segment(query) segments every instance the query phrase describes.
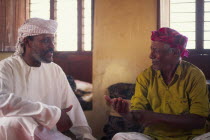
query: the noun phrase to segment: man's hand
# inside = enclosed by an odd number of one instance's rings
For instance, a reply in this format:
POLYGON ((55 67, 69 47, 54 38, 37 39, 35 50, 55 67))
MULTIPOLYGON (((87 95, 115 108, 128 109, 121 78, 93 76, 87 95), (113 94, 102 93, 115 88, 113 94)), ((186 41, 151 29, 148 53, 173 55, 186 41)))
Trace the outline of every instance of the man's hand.
POLYGON ((117 112, 122 115, 129 113, 129 105, 128 101, 124 100, 121 98, 116 98, 112 99, 108 96, 105 96, 105 100, 112 105, 113 109, 117 112))
POLYGON ((130 111, 129 109, 129 105, 128 101, 124 100, 121 98, 116 98, 112 99, 108 96, 105 96, 106 101, 110 104, 112 105, 113 109, 117 112, 123 117, 128 120, 134 123, 138 123, 144 127, 151 125, 154 121, 154 119, 152 115, 153 112, 144 110, 134 110, 130 111))
POLYGON ((61 116, 59 120, 56 125, 58 130, 58 131, 63 132, 69 130, 72 126, 73 124, 67 113, 68 112, 72 109, 73 106, 71 104, 69 107, 61 110, 61 116))
POLYGON ((112 99, 108 96, 104 96, 105 100, 112 106, 114 110, 127 120, 130 121, 134 122, 132 121, 134 121, 133 118, 132 114, 131 114, 129 109, 129 105, 128 101, 125 100, 121 98, 116 98, 112 99))

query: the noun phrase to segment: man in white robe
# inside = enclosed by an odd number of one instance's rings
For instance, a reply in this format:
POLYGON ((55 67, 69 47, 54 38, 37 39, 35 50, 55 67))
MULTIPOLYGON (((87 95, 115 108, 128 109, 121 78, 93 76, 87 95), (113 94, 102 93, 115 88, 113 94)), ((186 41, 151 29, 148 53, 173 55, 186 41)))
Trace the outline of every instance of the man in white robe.
POLYGON ((91 128, 89 127, 82 109, 68 82, 65 74, 61 68, 56 64, 52 62, 53 58, 54 44, 54 37, 57 27, 57 22, 53 20, 45 20, 37 18, 32 18, 27 20, 18 30, 18 40, 16 46, 16 51, 14 55, 0 62, 0 140, 70 140, 71 138, 67 137, 61 133, 70 130, 75 135, 77 139, 86 140, 95 140, 91 133, 91 128))

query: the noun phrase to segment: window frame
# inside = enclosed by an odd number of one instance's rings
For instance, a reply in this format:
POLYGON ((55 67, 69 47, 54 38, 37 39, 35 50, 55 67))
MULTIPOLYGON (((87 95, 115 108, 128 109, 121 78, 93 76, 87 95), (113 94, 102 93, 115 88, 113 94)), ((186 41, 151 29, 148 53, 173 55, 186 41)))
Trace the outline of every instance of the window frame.
MULTIPOLYGON (((195 2, 196 7, 196 11, 195 16, 196 14, 195 20, 196 18, 196 24, 195 28, 196 32, 195 37, 196 35, 196 44, 195 49, 188 49, 191 55, 209 55, 210 53, 210 49, 204 49, 204 0, 196 0, 196 4, 195 2)), ((157 18, 157 28, 164 27, 164 26, 169 27, 170 23, 170 0, 158 0, 157 5, 158 6, 157 9, 158 10, 157 13, 158 13, 157 18)))
MULTIPOLYGON (((77 44, 77 50, 75 51, 57 51, 55 48, 55 52, 60 52, 60 53, 64 52, 65 54, 65 52, 73 54, 91 54, 93 50, 93 35, 94 19, 93 21, 94 17, 94 0, 90 0, 91 2, 91 12, 92 10, 91 15, 91 50, 89 51, 85 51, 82 44, 83 38, 82 33, 83 29, 81 28, 83 28, 82 24, 83 20, 82 22, 83 14, 83 0, 77 0, 77 4, 78 8, 77 7, 78 19, 77 26, 78 30, 77 37, 78 37, 77 44)), ((58 1, 59 0, 50 0, 50 19, 55 20, 56 20, 57 16, 56 15, 56 5, 58 1)), ((30 15, 30 11, 29 9, 29 13, 30 15)), ((29 6, 30 8, 30 3, 29 6)))

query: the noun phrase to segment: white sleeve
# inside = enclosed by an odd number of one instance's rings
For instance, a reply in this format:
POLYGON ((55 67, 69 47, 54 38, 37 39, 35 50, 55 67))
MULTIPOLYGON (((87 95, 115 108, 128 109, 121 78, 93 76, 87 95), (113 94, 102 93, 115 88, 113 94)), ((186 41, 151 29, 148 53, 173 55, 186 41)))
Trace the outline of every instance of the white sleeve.
POLYGON ((44 104, 40 102, 33 102, 26 100, 24 100, 20 97, 15 96, 13 93, 0 93, 0 117, 9 117, 13 116, 24 117, 32 117, 38 123, 50 129, 54 127, 60 118, 61 114, 61 110, 57 107, 55 106, 51 106, 44 104))
POLYGON ((92 136, 92 129, 91 131, 90 127, 84 126, 80 127, 82 126, 78 127, 73 127, 73 130, 72 128, 70 129, 73 134, 77 136, 75 137, 79 140, 83 140, 85 139, 92 140, 96 140, 96 138, 92 136))
POLYGON ((66 77, 66 76, 62 70, 61 77, 63 78, 61 78, 63 90, 62 92, 65 96, 67 98, 62 98, 64 99, 63 104, 64 102, 63 107, 65 108, 69 106, 69 105, 73 105, 73 106, 72 110, 68 112, 68 114, 73 123, 73 125, 70 129, 73 134, 77 136, 75 137, 80 140, 86 138, 91 140, 95 140, 95 139, 92 135, 92 131, 87 122, 86 118, 79 102, 77 98, 72 90, 66 77))
POLYGON ((50 106, 39 102, 34 102, 27 100, 24 99, 15 95, 12 90, 14 78, 13 70, 12 69, 9 65, 4 63, 0 63, 0 117, 8 117, 12 116, 14 117, 18 116, 25 117, 32 117, 37 123, 42 125, 50 129, 54 127, 59 119, 60 119, 61 114, 61 110, 58 108, 54 106, 50 106))

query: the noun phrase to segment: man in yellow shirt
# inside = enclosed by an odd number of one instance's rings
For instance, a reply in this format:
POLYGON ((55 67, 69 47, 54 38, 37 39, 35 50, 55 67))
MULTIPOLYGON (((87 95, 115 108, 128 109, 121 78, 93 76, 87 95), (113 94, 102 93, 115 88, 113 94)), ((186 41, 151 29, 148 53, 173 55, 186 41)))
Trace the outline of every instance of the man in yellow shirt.
POLYGON ((150 58, 152 61, 152 66, 145 70, 137 77, 135 93, 131 100, 131 106, 129 110, 128 102, 120 98, 110 99, 107 95, 105 98, 119 114, 129 121, 140 124, 144 127, 144 134, 134 132, 130 133, 119 133, 114 136, 112 140, 179 140, 184 140, 195 139, 193 140, 207 139, 210 134, 200 135, 206 133, 205 128, 206 118, 209 114, 209 108, 208 91, 205 77, 201 70, 195 66, 185 61, 181 60, 181 58, 188 55, 188 51, 186 50, 187 38, 171 28, 161 28, 158 30, 152 32, 151 41, 152 39, 150 58))

